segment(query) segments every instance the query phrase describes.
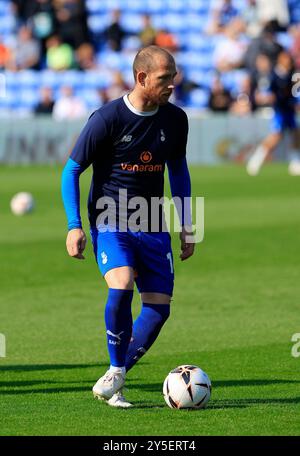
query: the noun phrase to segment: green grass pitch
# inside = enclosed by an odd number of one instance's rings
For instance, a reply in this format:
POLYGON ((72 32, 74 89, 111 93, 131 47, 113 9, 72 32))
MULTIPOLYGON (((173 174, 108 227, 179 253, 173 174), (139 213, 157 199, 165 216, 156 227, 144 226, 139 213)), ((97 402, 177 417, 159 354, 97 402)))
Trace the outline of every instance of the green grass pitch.
MULTIPOLYGON (((176 279, 171 316, 154 346, 128 375, 126 397, 136 405, 130 410, 114 409, 92 398, 91 388, 108 366, 104 324, 104 309, 106 286, 97 269, 89 241, 85 261, 77 261, 68 257, 65 250, 66 223, 60 195, 61 167, 0 167, 0 332, 6 336, 7 352, 0 360, 0 435, 230 435, 300 435, 300 358, 291 357, 292 334, 299 332, 300 178, 288 176, 286 165, 267 165, 257 178, 249 178, 240 166, 191 167, 194 196, 205 196, 205 240, 197 246, 194 257, 184 263, 179 261, 179 242, 176 235, 173 239, 176 279), (213 387, 211 400, 204 411, 178 411, 167 408, 162 395, 162 382, 172 368, 185 363, 198 364, 211 378, 213 387), (25 217, 16 217, 10 213, 9 202, 14 193, 25 190, 32 192, 36 201, 36 211, 25 217)), ((90 176, 89 171, 82 176, 82 211, 85 227, 88 231, 85 203, 90 176)), ((139 300, 136 292, 133 307, 134 317, 139 311, 139 300)))

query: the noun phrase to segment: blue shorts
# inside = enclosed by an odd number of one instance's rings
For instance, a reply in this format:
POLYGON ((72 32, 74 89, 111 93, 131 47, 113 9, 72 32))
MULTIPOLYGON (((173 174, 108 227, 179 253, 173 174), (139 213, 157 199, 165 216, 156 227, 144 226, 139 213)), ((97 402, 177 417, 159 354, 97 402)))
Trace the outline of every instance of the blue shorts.
POLYGON ((136 274, 135 281, 139 292, 153 292, 166 294, 172 297, 174 282, 173 257, 171 246, 171 238, 169 232, 148 233, 150 232, 108 232, 100 232, 94 227, 90 229, 96 260, 103 277, 110 269, 125 266, 130 266, 135 270, 136 274))
POLYGON ((296 118, 294 111, 290 111, 284 112, 275 110, 274 115, 271 121, 271 128, 272 132, 281 132, 287 129, 293 130, 297 129, 296 118))

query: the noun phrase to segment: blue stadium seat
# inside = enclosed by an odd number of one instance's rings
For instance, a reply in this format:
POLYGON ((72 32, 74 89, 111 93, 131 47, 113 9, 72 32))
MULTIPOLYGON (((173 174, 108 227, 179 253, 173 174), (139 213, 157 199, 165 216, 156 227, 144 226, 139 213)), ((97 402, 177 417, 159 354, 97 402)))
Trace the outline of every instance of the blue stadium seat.
POLYGON ((164 28, 165 26, 165 18, 164 14, 153 14, 151 17, 152 23, 154 27, 158 30, 164 28))
POLYGON ((210 10, 211 6, 211 0, 187 0, 183 3, 185 3, 186 10, 190 10, 200 12, 207 12, 210 10))
POLYGON ((175 33, 180 32, 186 30, 187 26, 186 22, 183 18, 181 14, 175 13, 169 12, 171 13, 167 13, 164 15, 163 24, 163 28, 165 28, 171 32, 175 33))
POLYGON ((121 8, 123 11, 125 10, 129 12, 130 13, 136 13, 143 14, 145 11, 145 6, 143 1, 139 0, 124 0, 122 1, 121 2, 121 8))
POLYGON ((288 33, 282 32, 276 34, 277 41, 285 48, 288 49, 291 47, 293 40, 291 36, 288 33))
POLYGON ((39 92, 36 90, 31 90, 27 88, 21 88, 17 94, 20 104, 21 107, 26 108, 34 108, 34 107, 39 101, 39 92))
POLYGON ((88 14, 94 14, 101 13, 101 11, 103 11, 101 4, 103 2, 99 2, 99 0, 86 0, 86 7, 88 14))
POLYGON ((15 90, 16 86, 17 88, 19 84, 18 81, 18 73, 14 72, 6 71, 4 73, 5 77, 5 81, 6 87, 8 90, 15 90))
POLYGON ((188 12, 185 16, 184 20, 185 26, 187 30, 202 31, 203 31, 207 28, 209 17, 205 12, 205 14, 201 13, 196 14, 192 12, 188 12))
POLYGON ((79 71, 73 70, 68 70, 61 72, 57 73, 58 80, 60 86, 70 86, 74 88, 82 87, 82 83, 83 73, 79 71))
POLYGON ((164 2, 161 0, 144 0, 143 4, 145 5, 145 11, 149 12, 147 13, 150 14, 162 14, 166 11, 166 7, 164 2))
POLYGON ((194 82, 204 88, 209 89, 211 88, 212 83, 215 73, 214 69, 210 71, 206 71, 199 69, 193 69, 185 71, 185 75, 188 80, 194 82))
POLYGON ((165 6, 165 9, 170 11, 173 12, 182 12, 186 10, 186 4, 184 1, 180 0, 166 0, 163 2, 165 6))
POLYGON ((112 76, 111 72, 107 71, 102 71, 98 70, 96 71, 90 71, 82 73, 82 87, 87 88, 85 89, 91 90, 100 88, 104 88, 108 87, 112 80, 112 76))
POLYGON ((141 43, 140 39, 136 36, 127 36, 129 37, 125 37, 122 42, 122 47, 124 51, 136 51, 141 47, 141 43))
POLYGON ((0 97, 0 106, 1 110, 12 109, 16 107, 19 103, 18 95, 17 97, 16 95, 16 91, 15 89, 11 90, 8 86, 6 89, 5 97, 0 97))
POLYGON ((0 15, 3 16, 7 16, 11 14, 11 3, 5 0, 1 0, 0 3, 0 15))
POLYGON ((33 70, 22 70, 17 73, 17 80, 20 86, 23 87, 31 88, 35 88, 40 86, 40 72, 33 70))
POLYGON ((58 76, 57 78, 57 73, 51 70, 44 70, 39 73, 40 75, 40 86, 54 88, 58 87, 59 83, 58 76))
POLYGON ((97 34, 102 32, 109 26, 110 22, 110 15, 106 13, 104 14, 94 14, 89 16, 88 19, 88 26, 92 33, 97 34))
POLYGON ((126 12, 121 15, 120 22, 122 26, 127 32, 132 33, 138 33, 142 28, 142 17, 140 14, 134 13, 126 12))
POLYGON ((190 107, 195 108, 202 109, 206 107, 208 102, 209 94, 209 92, 205 90, 201 89, 195 89, 190 92, 190 93, 188 97, 188 103, 190 107))
POLYGON ((122 53, 114 52, 110 50, 101 50, 97 55, 97 61, 102 65, 110 69, 121 70, 124 65, 124 56, 122 53))
POLYGON ((211 38, 196 32, 191 32, 186 34, 186 43, 187 47, 193 50, 204 53, 208 53, 212 52, 214 48, 214 44, 212 42, 211 38))
POLYGON ((0 31, 2 36, 11 35, 14 31, 16 27, 16 20, 14 16, 10 15, 6 15, 4 16, 0 16, 0 31))
POLYGON ((204 55, 198 52, 188 51, 187 52, 181 53, 178 54, 177 59, 178 64, 179 64, 185 68, 190 69, 196 69, 209 70, 214 67, 213 66, 212 59, 212 54, 206 54, 204 55))
POLYGON ((85 89, 87 88, 75 91, 75 95, 79 98, 82 99, 89 109, 90 108, 95 108, 100 107, 101 103, 101 100, 99 95, 96 90, 97 89, 85 89))

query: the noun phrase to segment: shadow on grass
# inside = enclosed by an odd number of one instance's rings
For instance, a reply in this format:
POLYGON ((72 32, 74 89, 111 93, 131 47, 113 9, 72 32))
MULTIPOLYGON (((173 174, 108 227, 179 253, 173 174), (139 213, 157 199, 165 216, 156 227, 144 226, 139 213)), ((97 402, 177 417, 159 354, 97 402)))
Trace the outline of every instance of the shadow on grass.
MULTIPOLYGON (((300 383, 300 380, 280 379, 272 379, 274 380, 266 379, 244 379, 242 380, 217 380, 212 382, 212 386, 214 391, 214 388, 222 387, 257 386, 263 386, 281 384, 295 384, 300 383)), ((148 392, 157 392, 161 390, 163 382, 159 383, 151 383, 141 384, 137 383, 132 385, 138 389, 142 389, 148 392)))
POLYGON ((89 368, 107 366, 107 363, 100 363, 98 364, 53 364, 21 365, 6 365, 0 366, 0 372, 3 371, 18 371, 16 372, 22 371, 26 372, 30 371, 34 371, 57 370, 77 369, 82 368, 89 368))
MULTIPOLYGON (((294 398, 280 398, 260 399, 256 398, 252 399, 248 398, 241 399, 223 400, 211 400, 208 405, 206 409, 181 409, 180 412, 193 412, 193 413, 201 411, 209 412, 211 410, 219 410, 223 409, 238 408, 242 409, 251 407, 252 406, 267 404, 268 405, 284 405, 291 404, 291 405, 300 403, 300 397, 296 397, 294 398)), ((144 409, 144 410, 151 409, 165 409, 167 405, 153 404, 149 405, 142 402, 135 402, 133 408, 127 410, 144 409)))
POLYGON ((277 405, 296 404, 300 404, 300 397, 293 398, 274 398, 264 399, 256 398, 249 399, 249 398, 229 400, 212 400, 209 404, 207 409, 217 409, 240 408, 247 408, 251 406, 268 404, 266 405, 277 405))

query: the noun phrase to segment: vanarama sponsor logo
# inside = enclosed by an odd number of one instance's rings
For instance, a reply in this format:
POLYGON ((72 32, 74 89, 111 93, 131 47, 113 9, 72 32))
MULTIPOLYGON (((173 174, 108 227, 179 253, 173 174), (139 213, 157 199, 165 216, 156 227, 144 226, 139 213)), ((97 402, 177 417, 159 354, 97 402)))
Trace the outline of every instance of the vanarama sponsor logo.
POLYGON ((149 164, 150 163, 152 159, 152 155, 149 151, 145 151, 140 154, 140 159, 143 164, 133 164, 121 163, 121 169, 124 170, 132 172, 162 172, 163 168, 161 164, 155 164, 157 165, 149 164))
POLYGON ((122 170, 125 170, 133 172, 161 172, 162 170, 162 165, 160 164, 154 165, 150 164, 136 164, 132 165, 132 164, 121 163, 121 166, 122 170))

